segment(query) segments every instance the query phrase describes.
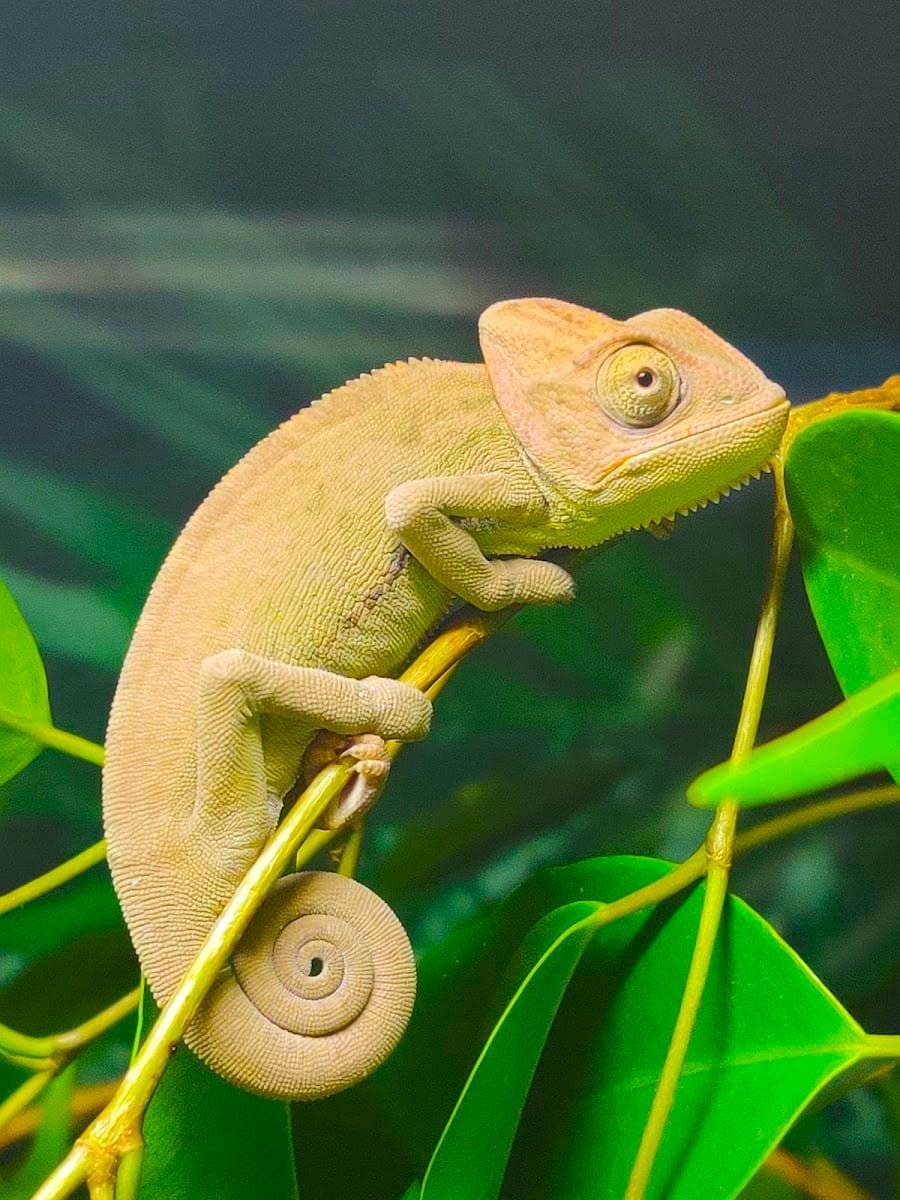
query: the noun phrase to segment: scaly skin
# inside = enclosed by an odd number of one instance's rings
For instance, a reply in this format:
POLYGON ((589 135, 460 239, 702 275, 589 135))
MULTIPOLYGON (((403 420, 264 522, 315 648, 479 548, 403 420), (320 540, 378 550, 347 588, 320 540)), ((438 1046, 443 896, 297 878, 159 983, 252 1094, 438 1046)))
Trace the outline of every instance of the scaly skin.
MULTIPOLYGON (((687 315, 663 309, 622 322, 553 300, 522 300, 493 305, 480 320, 486 366, 432 361, 395 364, 353 381, 287 421, 228 473, 187 524, 156 579, 132 641, 111 712, 104 777, 104 815, 113 879, 144 970, 158 1002, 169 996, 278 818, 283 799, 301 775, 303 754, 318 730, 412 740, 426 734, 431 712, 423 695, 392 680, 439 619, 459 598, 488 610, 519 602, 556 602, 571 599, 574 583, 562 568, 534 557, 551 546, 587 546, 693 506, 758 471, 777 445, 788 413, 783 392, 737 351, 687 315)), ((239 954, 189 1030, 187 1041, 212 1067, 242 1086, 270 1095, 313 1098, 341 1089, 375 1068, 398 1041, 412 1006, 414 979, 408 945, 367 891, 347 880, 343 899, 301 875, 281 889, 296 896, 263 911, 239 954), (348 973, 363 955, 359 997, 348 973), (326 1037, 320 1020, 323 1004, 332 1023, 326 1037), (365 915, 359 932, 352 933, 355 912, 365 915)), ((377 738, 356 745, 364 778, 377 772, 377 738)), ((332 820, 343 822, 372 797, 375 784, 342 805, 332 820)))

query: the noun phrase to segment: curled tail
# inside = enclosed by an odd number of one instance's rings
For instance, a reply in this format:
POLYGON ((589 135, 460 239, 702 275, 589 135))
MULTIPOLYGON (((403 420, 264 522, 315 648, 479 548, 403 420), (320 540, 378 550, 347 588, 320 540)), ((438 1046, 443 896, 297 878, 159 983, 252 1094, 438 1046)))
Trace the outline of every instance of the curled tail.
POLYGON ((186 1034, 186 1044, 219 1074, 247 1090, 282 1099, 315 1099, 340 1091, 368 1075, 388 1057, 401 1038, 412 1011, 416 988, 415 962, 409 942, 400 921, 386 903, 359 882, 330 872, 306 872, 282 878, 262 904, 232 958, 229 971, 213 988, 186 1034))

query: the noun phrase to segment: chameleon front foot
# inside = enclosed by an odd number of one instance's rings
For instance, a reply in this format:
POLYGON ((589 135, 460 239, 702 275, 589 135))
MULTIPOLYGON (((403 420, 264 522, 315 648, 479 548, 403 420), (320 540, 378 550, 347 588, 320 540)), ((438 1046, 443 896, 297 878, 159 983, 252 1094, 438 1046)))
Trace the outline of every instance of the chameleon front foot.
POLYGON ((320 821, 325 828, 333 830, 341 829, 372 806, 386 784, 390 768, 390 760, 383 737, 370 733, 351 736, 342 735, 323 730, 318 733, 305 752, 302 765, 303 778, 308 784, 326 766, 335 761, 341 760, 352 763, 354 771, 353 777, 323 815, 320 821))

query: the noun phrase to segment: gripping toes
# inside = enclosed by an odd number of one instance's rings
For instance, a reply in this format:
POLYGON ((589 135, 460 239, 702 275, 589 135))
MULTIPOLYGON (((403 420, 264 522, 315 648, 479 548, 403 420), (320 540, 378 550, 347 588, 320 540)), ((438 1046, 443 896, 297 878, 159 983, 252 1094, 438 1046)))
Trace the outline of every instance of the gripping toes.
POLYGON ((575 581, 566 570, 554 563, 536 559, 517 558, 493 563, 504 583, 504 590, 509 594, 504 603, 541 603, 545 604, 564 603, 571 601, 575 595, 575 581))
POLYGON ((328 731, 320 731, 307 748, 302 762, 302 775, 308 785, 325 766, 340 759, 353 766, 354 774, 350 781, 322 815, 321 824, 328 829, 339 829, 369 809, 378 797, 386 784, 390 769, 390 763, 384 740, 379 736, 371 733, 354 736, 339 735, 328 731))
POLYGON ((386 739, 397 739, 405 741, 419 740, 425 737, 429 731, 433 706, 420 690, 407 683, 379 676, 370 676, 360 681, 360 686, 370 694, 372 706, 372 716, 367 730, 386 739))

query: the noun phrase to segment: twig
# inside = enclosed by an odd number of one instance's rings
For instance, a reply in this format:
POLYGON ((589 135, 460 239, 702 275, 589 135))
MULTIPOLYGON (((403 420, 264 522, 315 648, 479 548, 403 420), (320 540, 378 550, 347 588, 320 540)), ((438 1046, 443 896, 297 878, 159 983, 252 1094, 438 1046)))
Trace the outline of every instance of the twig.
POLYGON ((36 1036, 24 1034, 4 1025, 0 1025, 0 1053, 19 1062, 34 1060, 41 1070, 59 1071, 80 1049, 110 1028, 136 1008, 141 989, 135 989, 76 1027, 50 1035, 36 1036))
MULTIPOLYGON (((107 1200, 114 1185, 118 1166, 123 1157, 142 1146, 142 1117, 170 1058, 184 1032, 272 885, 297 856, 298 849, 312 832, 317 820, 349 781, 353 768, 341 762, 328 765, 308 786, 270 838, 232 896, 175 992, 164 1006, 111 1102, 82 1134, 61 1164, 35 1193, 33 1200, 61 1200, 86 1181, 93 1200, 107 1200)), ((479 643, 509 614, 501 613, 492 618, 466 612, 456 619, 425 649, 400 678, 424 690, 441 685, 462 656, 479 643)), ((396 744, 388 748, 396 754, 396 744)))
MULTIPOLYGON (((727 890, 734 846, 738 809, 735 800, 728 798, 719 805, 706 838, 707 881, 696 938, 676 1022, 625 1193, 625 1200, 643 1200, 671 1110, 705 986, 727 890)), ((793 539, 793 526, 783 492, 783 482, 779 473, 776 477, 776 501, 768 583, 754 641, 742 705, 732 751, 732 760, 739 760, 750 752, 756 737, 767 682, 776 626, 793 539)))
POLYGON ((106 857, 106 840, 100 840, 65 862, 5 894, 0 895, 0 916, 18 907, 51 891, 90 869, 106 857))
POLYGON ((92 763, 102 767, 104 759, 104 751, 102 746, 78 735, 59 729, 54 726, 20 717, 4 708, 0 708, 0 724, 24 734, 48 747, 92 763))
POLYGON ((788 813, 768 820, 738 835, 734 844, 735 855, 752 850, 760 846, 825 821, 864 810, 900 803, 900 788, 893 785, 883 785, 807 804, 788 813))

